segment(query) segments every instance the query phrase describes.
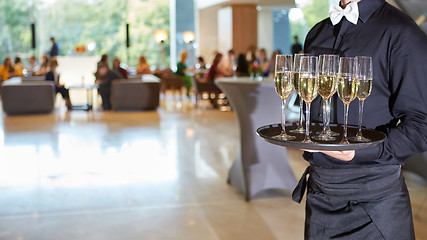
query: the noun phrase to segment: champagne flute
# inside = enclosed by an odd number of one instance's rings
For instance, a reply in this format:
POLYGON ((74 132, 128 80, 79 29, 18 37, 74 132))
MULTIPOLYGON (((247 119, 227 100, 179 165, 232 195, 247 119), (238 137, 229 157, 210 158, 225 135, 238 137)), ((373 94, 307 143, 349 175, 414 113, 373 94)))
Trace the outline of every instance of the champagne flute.
POLYGON ((339 58, 337 55, 320 55, 319 58, 319 94, 323 100, 323 131, 318 136, 314 136, 313 139, 323 141, 332 141, 336 139, 336 138, 332 136, 332 132, 329 128, 329 121, 327 121, 328 113, 329 110, 328 105, 329 100, 336 91, 337 85, 337 74, 338 70, 339 58))
POLYGON ((312 56, 302 56, 300 61, 299 78, 300 97, 306 102, 306 129, 305 134, 306 132, 304 143, 312 143, 309 135, 310 131, 310 111, 311 103, 316 97, 318 93, 318 57, 312 56))
POLYGON ((282 131, 280 135, 275 137, 282 140, 293 140, 297 138, 295 136, 291 136, 286 134, 285 123, 287 100, 288 96, 292 93, 293 88, 292 79, 293 75, 292 70, 292 55, 277 55, 276 58, 275 70, 275 74, 274 79, 276 92, 281 98, 281 107, 282 121, 281 123, 282 127, 282 131))
POLYGON ((293 78, 293 85, 296 92, 299 96, 300 112, 300 116, 298 125, 297 129, 292 130, 289 132, 299 134, 304 134, 305 130, 303 126, 303 120, 304 116, 303 111, 303 99, 301 98, 299 84, 299 74, 300 62, 300 58, 303 56, 308 56, 308 54, 301 53, 299 54, 295 54, 294 57, 293 67, 292 70, 294 75, 293 78))
POLYGON ((349 104, 356 98, 358 86, 355 69, 355 58, 349 57, 341 57, 340 59, 338 75, 338 95, 341 100, 344 104, 344 135, 341 144, 349 144, 347 137, 347 132, 348 114, 349 104))
POLYGON ((356 59, 356 73, 358 81, 358 86, 357 97, 359 100, 359 115, 358 128, 358 132, 355 137, 349 138, 352 140, 358 142, 368 142, 371 140, 363 137, 362 132, 362 125, 363 113, 364 101, 371 93, 373 81, 373 77, 372 58, 365 56, 357 56, 356 59))
MULTIPOLYGON (((329 136, 339 136, 340 134, 331 130, 329 125, 330 123, 330 117, 331 101, 332 97, 330 97, 327 101, 327 105, 326 107, 327 109, 326 114, 327 112, 326 119, 326 131, 329 136)), ((333 96, 337 90, 338 82, 336 82, 335 91, 332 95, 333 96)))

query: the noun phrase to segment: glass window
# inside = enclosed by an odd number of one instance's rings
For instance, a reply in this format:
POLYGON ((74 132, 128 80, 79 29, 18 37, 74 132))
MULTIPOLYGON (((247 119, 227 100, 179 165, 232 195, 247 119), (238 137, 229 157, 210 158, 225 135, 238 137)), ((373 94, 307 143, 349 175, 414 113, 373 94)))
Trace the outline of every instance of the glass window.
MULTIPOLYGON (((51 47, 50 37, 54 36, 60 48, 60 55, 88 54, 97 55, 108 54, 111 62, 114 57, 118 57, 121 61, 129 66, 135 66, 140 55, 145 55, 149 64, 155 66, 159 48, 153 37, 154 30, 159 29, 169 30, 169 0, 76 0, 72 1, 66 0, 16 0, 14 1, 0 1, 0 23, 3 27, 0 37, 0 56, 2 60, 7 56, 19 56, 24 59, 32 55, 40 57, 48 52, 51 47), (31 25, 34 21, 36 28, 36 50, 31 48, 31 25), (130 34, 130 47, 126 48, 126 24, 129 24, 130 34)), ((164 45, 169 59, 169 40, 164 45)))

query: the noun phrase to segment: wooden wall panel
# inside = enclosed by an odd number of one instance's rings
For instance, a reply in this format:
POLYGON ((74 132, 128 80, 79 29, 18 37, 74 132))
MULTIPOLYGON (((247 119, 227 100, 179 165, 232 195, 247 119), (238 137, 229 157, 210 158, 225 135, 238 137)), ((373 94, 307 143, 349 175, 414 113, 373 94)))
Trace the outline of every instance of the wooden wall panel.
POLYGON ((199 22, 198 29, 199 48, 198 53, 205 58, 206 62, 211 62, 213 59, 213 55, 214 51, 219 51, 226 55, 228 50, 231 48, 235 49, 236 54, 242 53, 246 53, 249 48, 256 48, 258 39, 257 35, 258 29, 258 13, 254 4, 238 4, 221 7, 212 7, 204 9, 200 9, 198 15, 199 22), (225 19, 218 19, 218 13, 222 10, 232 8, 232 17, 225 19))
POLYGON ((233 29, 233 48, 237 54, 241 53, 245 53, 248 49, 257 47, 257 43, 258 21, 257 22, 258 13, 256 9, 256 5, 252 4, 239 4, 237 5, 232 5, 233 13, 233 23, 232 21, 233 29))

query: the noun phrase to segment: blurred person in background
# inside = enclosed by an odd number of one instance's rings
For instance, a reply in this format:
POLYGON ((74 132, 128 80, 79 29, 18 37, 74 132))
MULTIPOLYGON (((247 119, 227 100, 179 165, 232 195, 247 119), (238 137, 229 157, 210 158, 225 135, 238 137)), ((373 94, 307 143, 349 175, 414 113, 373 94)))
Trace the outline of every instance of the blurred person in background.
POLYGON ((28 59, 29 65, 29 67, 27 69, 27 75, 30 76, 34 74, 35 72, 39 70, 39 67, 36 61, 36 58, 33 56, 32 56, 28 59))
POLYGON ((203 57, 201 56, 199 56, 197 60, 198 61, 196 65, 196 69, 197 67, 197 65, 199 69, 206 69, 206 64, 203 57))
POLYGON ((69 111, 70 110, 72 109, 72 106, 69 94, 69 90, 68 89, 63 86, 65 85, 60 84, 59 79, 60 77, 56 70, 58 66, 58 63, 56 59, 51 59, 49 63, 49 72, 46 73, 45 78, 46 81, 53 81, 55 84, 55 89, 56 93, 60 93, 64 100, 69 111))
POLYGON ((108 65, 109 58, 107 54, 103 54, 101 57, 100 61, 97 64, 97 70, 94 74, 96 79, 97 81, 97 79, 102 80, 100 75, 98 74, 99 66, 105 64, 106 64, 108 68, 109 64, 108 65))
POLYGON ((269 60, 268 71, 269 74, 267 75, 274 74, 275 65, 276 63, 276 56, 281 54, 281 51, 280 50, 276 50, 274 51, 273 51, 271 59, 269 60))
POLYGON ((302 50, 302 45, 299 43, 298 36, 295 35, 294 38, 294 43, 291 48, 292 55, 299 53, 301 53, 303 49, 302 50))
POLYGON ((244 76, 249 76, 249 68, 247 60, 246 62, 246 58, 243 54, 239 54, 237 60, 237 69, 236 67, 237 76, 241 77, 244 76))
POLYGON ((25 67, 23 63, 22 62, 20 57, 15 57, 15 64, 12 66, 16 69, 14 70, 17 71, 19 75, 23 75, 23 74, 25 67))
POLYGON ((25 67, 23 63, 21 62, 21 58, 19 57, 15 57, 14 64, 14 68, 18 75, 19 76, 23 76, 23 74, 25 67))
POLYGON ((256 60, 257 56, 256 58, 256 48, 254 47, 250 47, 246 53, 246 59, 248 63, 249 66, 253 65, 256 60))
POLYGON ((108 65, 109 58, 107 54, 103 54, 101 57, 100 62, 99 60, 98 64, 102 63, 106 63, 108 65))
POLYGON ((194 70, 194 68, 187 68, 186 62, 188 54, 187 55, 187 51, 183 50, 180 55, 180 59, 177 65, 177 69, 175 73, 176 75, 181 76, 185 76, 186 73, 194 70))
POLYGON ((99 93, 101 96, 102 100, 102 104, 103 110, 110 110, 111 108, 110 96, 111 94, 111 85, 112 81, 116 79, 120 79, 121 77, 115 73, 116 72, 110 70, 108 66, 105 62, 100 62, 98 65, 98 72, 97 70, 98 77, 95 81, 96 84, 99 84, 99 90, 98 88, 99 93))
POLYGON ((233 76, 236 65, 235 53, 233 49, 230 49, 228 52, 227 57, 222 59, 219 65, 219 67, 224 74, 224 76, 233 76))
POLYGON ((180 55, 180 59, 177 65, 177 72, 176 70, 175 74, 182 77, 182 80, 186 87, 187 91, 187 95, 189 95, 190 90, 192 86, 192 84, 191 77, 186 75, 187 72, 190 72, 194 70, 194 66, 193 68, 187 68, 186 64, 187 56, 187 51, 183 50, 180 55))
POLYGON ((60 56, 60 51, 59 46, 55 39, 55 37, 51 37, 50 40, 52 44, 51 49, 49 53, 51 58, 54 58, 58 56, 59 54, 60 56))
POLYGON ((263 48, 261 48, 258 52, 258 57, 255 62, 255 65, 259 66, 262 71, 262 76, 266 77, 268 76, 270 71, 269 66, 270 63, 268 59, 267 58, 266 50, 263 48))
POLYGON ((195 69, 194 76, 196 80, 203 80, 205 72, 206 72, 206 65, 204 61, 203 57, 199 56, 197 59, 197 64, 195 65, 195 69))
POLYGON ((48 58, 45 54, 43 57, 42 55, 42 61, 39 68, 33 75, 43 76, 44 75, 48 72, 49 67, 49 63, 48 58))
POLYGON ((137 64, 136 69, 137 74, 152 74, 152 72, 150 68, 150 66, 147 62, 145 56, 140 56, 137 64))
POLYGON ((118 58, 114 58, 113 61, 113 71, 123 79, 127 79, 128 78, 128 74, 127 70, 121 67, 120 64, 120 60, 118 58))
POLYGON ((12 64, 11 58, 10 57, 6 57, 4 60, 3 64, 0 67, 0 76, 2 81, 5 81, 12 77, 19 76, 18 72, 17 72, 12 64))
POLYGON ((221 53, 217 52, 215 57, 210 67, 205 75, 205 80, 209 82, 213 82, 216 78, 224 77, 225 75, 225 74, 219 66, 223 56, 221 53))

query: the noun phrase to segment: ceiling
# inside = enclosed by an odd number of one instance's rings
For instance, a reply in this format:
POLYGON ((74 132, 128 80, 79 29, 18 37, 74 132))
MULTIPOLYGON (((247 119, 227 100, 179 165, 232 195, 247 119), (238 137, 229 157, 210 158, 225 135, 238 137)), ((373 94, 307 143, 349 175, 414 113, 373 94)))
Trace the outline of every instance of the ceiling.
POLYGON ((253 4, 265 6, 271 5, 276 6, 287 6, 287 7, 291 6, 295 6, 295 1, 293 0, 197 0, 197 5, 199 9, 201 9, 213 6, 223 6, 235 4, 253 4))
MULTIPOLYGON (((427 33, 427 0, 386 0, 393 5, 401 9, 409 15, 416 21, 419 20, 418 24, 423 31, 427 33)), ((295 6, 295 0, 196 0, 198 9, 201 9, 209 7, 214 6, 220 7, 235 4, 253 4, 265 6, 282 6, 291 7, 295 6)))

